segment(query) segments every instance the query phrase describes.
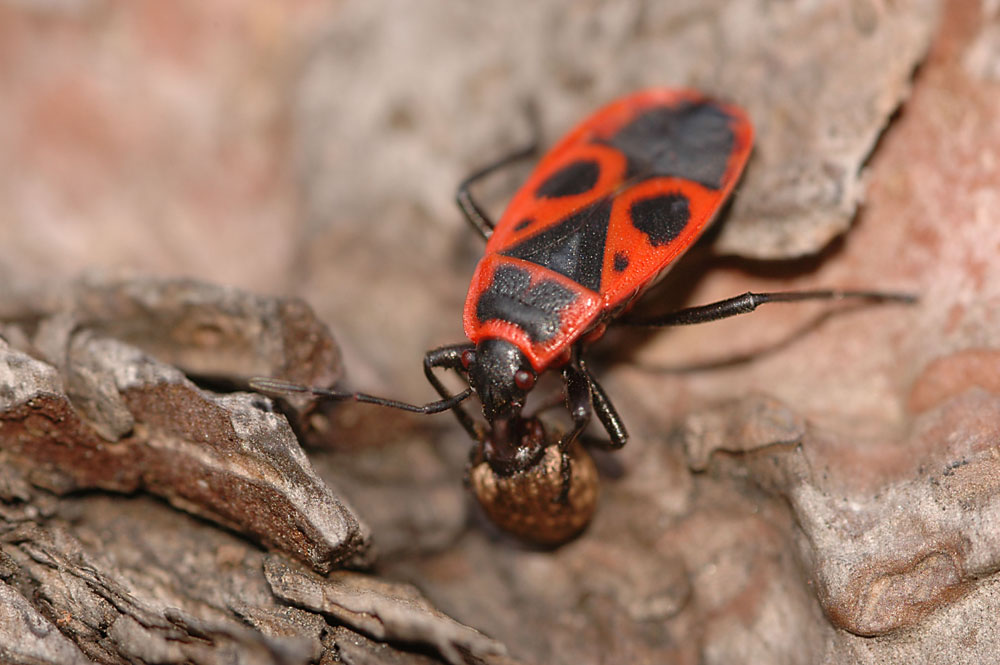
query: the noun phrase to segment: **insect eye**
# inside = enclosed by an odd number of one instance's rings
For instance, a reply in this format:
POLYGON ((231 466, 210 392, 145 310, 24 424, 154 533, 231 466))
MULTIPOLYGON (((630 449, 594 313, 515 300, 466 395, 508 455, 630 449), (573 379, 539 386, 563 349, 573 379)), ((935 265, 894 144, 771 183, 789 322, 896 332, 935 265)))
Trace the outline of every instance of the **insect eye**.
POLYGON ((514 383, 521 391, 528 391, 534 386, 536 378, 534 374, 526 370, 521 369, 516 372, 514 376, 514 383))
POLYGON ((463 351, 460 358, 460 361, 464 369, 468 370, 475 362, 476 354, 474 350, 468 349, 463 351))

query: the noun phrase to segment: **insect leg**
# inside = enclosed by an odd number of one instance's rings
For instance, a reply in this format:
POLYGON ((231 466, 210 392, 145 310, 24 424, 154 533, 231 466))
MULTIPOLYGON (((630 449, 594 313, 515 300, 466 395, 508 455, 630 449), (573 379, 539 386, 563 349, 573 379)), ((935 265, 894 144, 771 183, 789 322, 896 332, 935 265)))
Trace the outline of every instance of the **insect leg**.
POLYGON ((897 302, 910 304, 917 302, 917 297, 912 294, 889 292, 844 290, 814 290, 810 291, 759 293, 748 292, 741 295, 709 304, 682 309, 663 315, 641 320, 625 318, 616 321, 618 325, 659 327, 697 324, 726 318, 751 312, 763 304, 777 302, 791 302, 815 300, 865 300, 873 302, 897 302))
POLYGON ((590 420, 592 412, 591 406, 592 400, 591 381, 585 371, 575 361, 567 365, 563 370, 563 377, 566 389, 566 405, 573 423, 572 429, 564 435, 559 444, 562 451, 566 453, 588 424, 590 420))
MULTIPOLYGON (((442 347, 428 351, 424 358, 424 371, 428 380, 445 401, 454 398, 434 373, 434 368, 450 369, 460 374, 464 373, 464 367, 461 359, 463 352, 475 349, 473 344, 459 344, 442 347)), ((461 399, 451 408, 460 424, 474 440, 481 440, 481 435, 474 420, 460 403, 461 399)), ((471 388, 458 394, 463 395, 471 392, 471 388)))
POLYGON ((574 351, 574 359, 563 370, 563 375, 566 391, 566 405, 573 423, 572 429, 562 437, 559 443, 561 453, 561 466, 562 486, 557 500, 561 503, 567 503, 572 479, 572 470, 569 450, 590 421, 592 396, 591 391, 591 382, 585 371, 579 366, 576 351, 574 351))
POLYGON ((474 172, 463 180, 458 186, 456 194, 456 201, 464 216, 468 222, 484 239, 488 239, 492 233, 495 225, 483 208, 476 203, 471 194, 470 187, 475 183, 487 176, 511 164, 536 155, 540 146, 540 124, 538 118, 537 110, 533 104, 528 104, 528 114, 532 127, 533 137, 530 144, 502 157, 498 160, 474 172))
POLYGON ((610 447, 616 449, 623 447, 628 439, 628 434, 623 422, 603 388, 588 369, 582 359, 578 359, 579 368, 583 371, 589 383, 593 408, 598 418, 604 427, 610 439, 610 447))

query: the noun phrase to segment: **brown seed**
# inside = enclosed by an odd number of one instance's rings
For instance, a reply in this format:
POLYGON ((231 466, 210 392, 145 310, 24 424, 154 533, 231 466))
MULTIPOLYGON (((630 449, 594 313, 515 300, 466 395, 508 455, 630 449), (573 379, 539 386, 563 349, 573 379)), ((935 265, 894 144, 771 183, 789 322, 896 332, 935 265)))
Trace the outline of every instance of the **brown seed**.
POLYGON ((539 461, 528 469, 505 476, 497 474, 486 462, 479 463, 470 471, 470 483, 473 492, 490 519, 500 528, 522 539, 541 545, 558 545, 578 534, 589 522, 595 512, 599 488, 598 474, 592 458, 579 444, 574 444, 569 453, 571 474, 568 496, 562 498, 564 479, 562 469, 562 453, 557 445, 548 445, 539 461))

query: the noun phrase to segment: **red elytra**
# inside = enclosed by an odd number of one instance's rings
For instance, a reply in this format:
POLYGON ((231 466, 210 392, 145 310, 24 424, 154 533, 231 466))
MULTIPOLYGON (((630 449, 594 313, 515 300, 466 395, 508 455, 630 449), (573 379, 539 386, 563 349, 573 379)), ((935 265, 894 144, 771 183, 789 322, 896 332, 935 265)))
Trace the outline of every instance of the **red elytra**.
POLYGON ((742 108, 713 101, 692 90, 650 89, 619 99, 584 120, 548 152, 515 196, 495 227, 473 277, 464 309, 464 332, 474 345, 489 337, 509 340, 529 359, 536 373, 567 360, 570 347, 597 326, 598 337, 601 324, 653 283, 702 234, 732 192, 751 151, 754 129, 742 108), (524 316, 537 325, 539 317, 523 311, 523 294, 542 282, 556 284, 571 293, 558 311, 558 323, 539 334, 524 328, 524 316), (498 270, 504 266, 524 272, 531 278, 527 290, 518 294, 506 289, 511 300, 483 316, 482 296, 492 287, 498 270), (591 251, 583 251, 584 233, 591 235, 591 251))

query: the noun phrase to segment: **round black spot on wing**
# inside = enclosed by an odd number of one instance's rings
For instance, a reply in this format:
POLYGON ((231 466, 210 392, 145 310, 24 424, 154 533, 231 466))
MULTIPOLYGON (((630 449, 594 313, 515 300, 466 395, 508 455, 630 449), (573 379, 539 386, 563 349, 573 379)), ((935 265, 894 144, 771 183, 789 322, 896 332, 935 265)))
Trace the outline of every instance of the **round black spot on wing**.
POLYGON ((654 247, 663 245, 675 239, 684 229, 690 218, 690 211, 688 198, 679 192, 634 201, 630 208, 630 215, 633 226, 646 235, 650 244, 654 247))
POLYGON ((514 231, 520 231, 526 229, 534 223, 534 218, 525 218, 517 223, 514 227, 514 231))
POLYGON ((639 115, 612 137, 608 142, 627 156, 627 178, 642 179, 667 176, 689 179, 713 189, 721 188, 735 140, 731 126, 732 118, 717 106, 707 101, 669 106, 655 107, 639 115))
POLYGON ((613 270, 619 273, 624 272, 628 267, 630 262, 627 253, 618 250, 613 257, 613 270))
POLYGON ((600 173, 600 168, 597 162, 586 160, 573 162, 552 174, 538 186, 535 192, 537 198, 556 198, 581 194, 590 191, 597 183, 600 173))

